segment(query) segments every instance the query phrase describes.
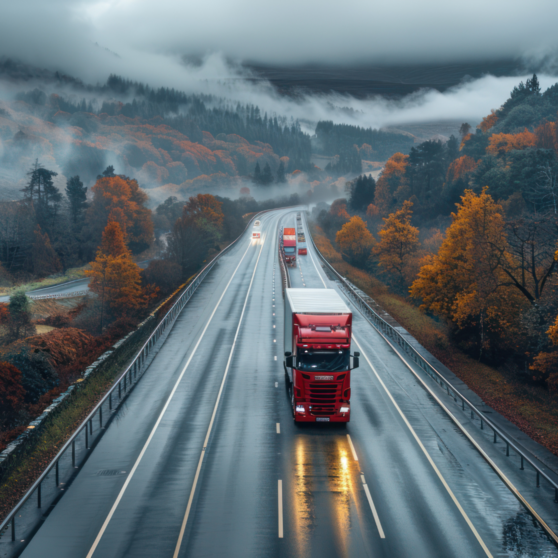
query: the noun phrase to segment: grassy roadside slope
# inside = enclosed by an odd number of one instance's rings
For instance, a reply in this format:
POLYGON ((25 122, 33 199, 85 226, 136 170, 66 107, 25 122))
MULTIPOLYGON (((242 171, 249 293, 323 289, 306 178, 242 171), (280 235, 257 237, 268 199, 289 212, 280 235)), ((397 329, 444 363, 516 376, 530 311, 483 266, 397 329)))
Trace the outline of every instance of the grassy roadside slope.
POLYGON ((489 405, 531 437, 558 456, 558 396, 552 394, 540 387, 527 385, 515 381, 511 374, 507 374, 505 369, 500 370, 478 362, 465 354, 451 344, 447 327, 426 315, 406 299, 389 291, 388 287, 372 275, 345 262, 317 224, 311 223, 312 235, 319 250, 334 268, 372 298, 431 353, 450 369, 489 405))

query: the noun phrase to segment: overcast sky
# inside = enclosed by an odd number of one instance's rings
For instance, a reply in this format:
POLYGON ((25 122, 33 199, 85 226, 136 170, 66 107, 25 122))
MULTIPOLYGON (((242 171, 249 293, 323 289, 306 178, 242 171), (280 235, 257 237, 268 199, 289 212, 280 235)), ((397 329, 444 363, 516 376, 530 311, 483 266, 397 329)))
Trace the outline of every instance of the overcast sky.
MULTIPOLYGON (((0 55, 15 57, 41 67, 61 70, 90 82, 105 81, 110 72, 157 85, 172 86, 191 91, 204 90, 240 100, 254 102, 283 114, 324 116, 332 105, 352 107, 366 125, 386 125, 400 122, 412 117, 412 121, 436 118, 456 118, 479 119, 504 101, 517 79, 484 78, 441 94, 433 92, 414 95, 401 104, 379 100, 360 102, 332 96, 327 99, 309 98, 301 102, 280 99, 264 84, 253 85, 234 78, 244 75, 224 60, 249 61, 267 64, 321 63, 325 64, 446 62, 512 58, 553 58, 558 51, 558 0, 470 0, 459 2, 444 0, 401 0, 394 2, 371 0, 285 0, 273 2, 258 0, 71 0, 4 0, 0 20, 0 55), (185 67, 179 62, 184 55, 205 57, 201 67, 185 67)), ((553 77, 541 76, 544 87, 553 83, 553 77)), ((556 75, 558 71, 550 65, 548 73, 556 75)))

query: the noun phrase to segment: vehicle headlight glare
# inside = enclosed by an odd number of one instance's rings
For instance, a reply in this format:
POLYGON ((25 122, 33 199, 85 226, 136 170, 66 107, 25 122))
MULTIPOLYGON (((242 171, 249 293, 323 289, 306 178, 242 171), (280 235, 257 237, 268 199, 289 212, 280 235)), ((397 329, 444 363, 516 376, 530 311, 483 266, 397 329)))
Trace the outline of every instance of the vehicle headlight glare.
POLYGON ((340 412, 343 413, 348 413, 350 410, 351 409, 347 406, 343 406, 340 408, 340 412))
POLYGON ((305 411, 305 409, 303 405, 296 405, 295 409, 297 413, 298 412, 304 413, 305 411))

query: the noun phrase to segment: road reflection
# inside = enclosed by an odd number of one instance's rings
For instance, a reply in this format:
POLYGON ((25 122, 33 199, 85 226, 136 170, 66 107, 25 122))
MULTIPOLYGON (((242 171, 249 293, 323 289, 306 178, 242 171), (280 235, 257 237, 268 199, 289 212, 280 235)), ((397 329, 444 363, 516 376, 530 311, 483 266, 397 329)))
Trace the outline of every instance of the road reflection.
POLYGON ((294 519, 293 523, 297 556, 338 556, 347 557, 352 554, 351 534, 359 517, 356 500, 359 487, 359 467, 354 461, 345 435, 321 431, 315 432, 306 432, 296 437, 294 449, 294 472, 293 499, 294 519))

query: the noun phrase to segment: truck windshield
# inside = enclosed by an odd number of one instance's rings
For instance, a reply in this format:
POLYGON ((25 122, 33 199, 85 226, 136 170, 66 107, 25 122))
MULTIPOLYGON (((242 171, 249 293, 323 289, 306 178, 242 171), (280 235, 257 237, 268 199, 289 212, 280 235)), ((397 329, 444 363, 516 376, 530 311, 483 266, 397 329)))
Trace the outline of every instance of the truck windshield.
POLYGON ((284 248, 285 254, 294 254, 295 252, 295 248, 293 247, 286 247, 284 248))
POLYGON ((350 355, 348 349, 342 350, 301 350, 297 356, 297 364, 296 369, 304 371, 321 371, 336 372, 348 370, 350 365, 350 355))

